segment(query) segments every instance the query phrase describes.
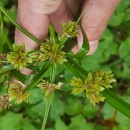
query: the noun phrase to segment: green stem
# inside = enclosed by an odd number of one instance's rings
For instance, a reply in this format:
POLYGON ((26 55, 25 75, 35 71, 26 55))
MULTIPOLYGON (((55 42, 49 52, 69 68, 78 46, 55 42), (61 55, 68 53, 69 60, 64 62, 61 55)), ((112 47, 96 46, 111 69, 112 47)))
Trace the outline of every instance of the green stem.
POLYGON ((4 52, 3 51, 3 23, 1 11, 0 12, 0 53, 4 52))
POLYGON ((43 121, 42 128, 41 130, 45 130, 45 128, 48 116, 51 104, 51 100, 52 94, 51 92, 50 95, 48 97, 46 106, 45 113, 43 121))
POLYGON ((0 9, 3 14, 12 22, 13 25, 14 23, 14 27, 15 26, 27 36, 37 43, 41 43, 41 41, 35 37, 27 31, 17 23, 10 17, 5 9, 1 3, 0 4, 0 9))
MULTIPOLYGON (((52 90, 50 94, 47 98, 47 102, 46 106, 45 113, 43 121, 42 128, 41 130, 45 130, 45 128, 48 116, 51 104, 51 99, 53 92, 52 90)), ((51 83, 54 83, 55 77, 55 66, 54 65, 50 66, 53 68, 51 68, 52 70, 50 74, 50 77, 51 83)))
POLYGON ((54 83, 55 79, 55 66, 53 65, 51 66, 51 70, 50 79, 51 83, 54 83))

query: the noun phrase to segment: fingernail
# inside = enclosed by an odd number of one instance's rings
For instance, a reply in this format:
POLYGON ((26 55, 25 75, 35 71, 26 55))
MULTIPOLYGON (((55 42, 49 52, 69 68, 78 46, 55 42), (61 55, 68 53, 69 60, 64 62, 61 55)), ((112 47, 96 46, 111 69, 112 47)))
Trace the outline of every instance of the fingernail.
POLYGON ((93 40, 95 41, 91 41, 89 42, 90 48, 90 49, 87 55, 89 55, 93 54, 96 50, 98 46, 99 40, 93 40))

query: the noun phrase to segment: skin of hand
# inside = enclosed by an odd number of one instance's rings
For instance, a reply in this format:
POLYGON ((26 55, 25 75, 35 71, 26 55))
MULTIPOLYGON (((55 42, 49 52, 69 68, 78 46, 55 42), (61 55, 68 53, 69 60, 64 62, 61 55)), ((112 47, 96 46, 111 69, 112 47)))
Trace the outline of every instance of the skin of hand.
MULTIPOLYGON (((88 37, 90 48, 89 55, 94 53, 97 48, 100 37, 106 27, 109 20, 113 12, 120 1, 121 0, 68 0, 18 0, 18 1, 17 22, 24 28, 33 35, 40 40, 43 41, 46 36, 47 36, 48 32, 49 24, 52 24, 58 33, 62 33, 61 24, 62 22, 66 22, 70 20, 74 20, 75 16, 76 17, 79 10, 85 10, 81 19, 81 23, 88 37)), ((32 50, 38 47, 38 45, 28 37, 16 28, 15 35, 15 42, 20 44, 25 43, 26 45, 26 50, 32 50)), ((79 28, 78 46, 74 47, 73 51, 76 52, 81 47, 83 40, 82 35, 80 30, 79 28)), ((30 74, 31 72, 32 71, 26 69, 22 69, 22 73, 26 74, 30 74)))

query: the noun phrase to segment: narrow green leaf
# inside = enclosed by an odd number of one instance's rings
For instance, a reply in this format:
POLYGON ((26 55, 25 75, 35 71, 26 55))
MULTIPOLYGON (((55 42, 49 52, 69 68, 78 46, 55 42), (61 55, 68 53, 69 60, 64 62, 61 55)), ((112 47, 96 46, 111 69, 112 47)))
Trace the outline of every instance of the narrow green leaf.
POLYGON ((88 52, 90 48, 88 39, 86 34, 82 26, 81 27, 80 25, 83 36, 83 42, 82 46, 78 52, 75 56, 75 59, 76 57, 79 61, 80 60, 85 57, 86 57, 86 55, 88 52))
POLYGON ((20 81, 25 84, 26 80, 28 80, 30 76, 31 75, 25 75, 16 70, 13 70, 12 73, 14 77, 20 81))
POLYGON ((67 52, 73 49, 73 48, 77 43, 77 39, 75 38, 71 38, 73 39, 70 39, 67 41, 66 42, 63 49, 64 52, 67 52))
POLYGON ((107 102, 119 111, 125 115, 130 118, 130 104, 129 104, 123 100, 113 92, 109 90, 105 90, 103 93, 103 94, 105 97, 107 102))
POLYGON ((50 25, 49 28, 49 33, 51 38, 54 39, 55 43, 59 43, 58 39, 57 39, 55 31, 52 25, 50 25))
POLYGON ((3 23, 1 11, 0 12, 0 53, 4 52, 3 51, 3 23))
POLYGON ((35 74, 31 75, 29 79, 28 80, 26 89, 27 88, 28 89, 33 87, 37 85, 43 78, 44 77, 47 70, 49 69, 50 65, 51 64, 46 63, 38 74, 35 74))
POLYGON ((33 71, 33 73, 39 73, 41 70, 36 66, 30 65, 27 67, 33 71))
POLYGON ((14 69, 15 69, 13 65, 12 67, 11 63, 10 65, 6 65, 0 68, 0 74, 3 73, 8 72, 6 71, 10 71, 14 69))
POLYGON ((88 51, 83 48, 81 48, 76 54, 74 57, 78 59, 79 60, 80 60, 85 57, 86 57, 86 55, 88 51))
POLYGON ((87 75, 89 73, 87 71, 76 62, 77 61, 72 58, 69 58, 69 60, 71 63, 72 64, 73 64, 76 69, 81 73, 83 74, 81 75, 87 75))
POLYGON ((88 51, 89 51, 90 48, 88 39, 85 31, 83 27, 82 28, 82 24, 80 27, 83 35, 83 41, 82 48, 83 48, 88 51))
POLYGON ((74 65, 74 63, 73 65, 70 61, 66 61, 68 62, 65 62, 66 67, 77 77, 78 77, 84 80, 84 75, 79 71, 78 71, 74 65))
POLYGON ((27 36, 37 43, 41 43, 41 41, 35 37, 27 31, 17 23, 9 16, 7 12, 3 6, 1 2, 0 3, 0 9, 3 14, 11 21, 14 26, 15 26, 27 36))

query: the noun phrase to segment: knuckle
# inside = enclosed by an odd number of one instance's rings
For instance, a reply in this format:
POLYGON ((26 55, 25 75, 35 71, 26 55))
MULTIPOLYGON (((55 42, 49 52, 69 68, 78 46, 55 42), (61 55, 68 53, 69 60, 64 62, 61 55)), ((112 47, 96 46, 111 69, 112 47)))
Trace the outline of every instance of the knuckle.
POLYGON ((50 14, 56 11, 56 10, 60 5, 63 0, 32 0, 34 1, 31 0, 31 6, 32 4, 31 8, 33 8, 36 13, 50 14))

